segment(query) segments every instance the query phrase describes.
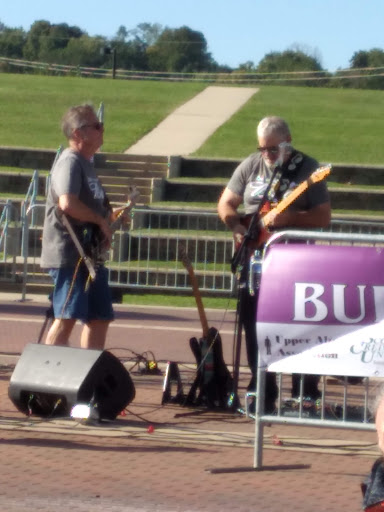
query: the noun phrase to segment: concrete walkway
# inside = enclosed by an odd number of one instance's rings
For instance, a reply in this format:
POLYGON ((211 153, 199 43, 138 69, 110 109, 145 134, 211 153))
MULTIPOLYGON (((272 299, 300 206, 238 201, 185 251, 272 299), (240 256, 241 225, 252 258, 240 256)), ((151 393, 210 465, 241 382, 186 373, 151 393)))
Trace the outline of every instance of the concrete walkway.
POLYGON ((195 151, 224 123, 252 97, 259 90, 256 88, 226 87, 210 86, 186 103, 177 109, 148 134, 128 149, 125 153, 141 155, 188 155, 195 151))

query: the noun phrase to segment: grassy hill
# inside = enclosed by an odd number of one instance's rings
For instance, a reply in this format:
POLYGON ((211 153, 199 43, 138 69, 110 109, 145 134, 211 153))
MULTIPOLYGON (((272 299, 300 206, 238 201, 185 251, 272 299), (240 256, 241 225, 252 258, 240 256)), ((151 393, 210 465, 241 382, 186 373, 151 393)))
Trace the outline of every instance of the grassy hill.
POLYGON ((262 86, 258 94, 254 95, 244 108, 238 112, 209 139, 198 151, 196 155, 229 158, 240 158, 256 150, 255 131, 258 120, 267 115, 278 115, 285 118, 290 124, 294 143, 299 149, 312 155, 322 162, 375 164, 384 165, 384 145, 382 141, 384 130, 384 91, 330 89, 322 88, 288 87, 262 86))
POLYGON ((89 102, 98 109, 100 102, 104 102, 106 130, 103 151, 112 152, 122 152, 148 132, 172 111, 205 88, 204 84, 190 83, 186 84, 176 83, 113 80, 85 78, 23 75, 0 73, 0 103, 1 107, 0 134, 0 146, 19 146, 55 149, 61 144, 66 144, 60 129, 60 119, 69 106, 89 102))
MULTIPOLYGON (((9 74, 0 74, 0 103, 1 107, 0 146, 21 146, 54 149, 64 141, 60 131, 60 119, 64 111, 71 105, 91 101, 97 108, 102 101, 105 107, 106 134, 103 150, 109 152, 122 152, 155 126, 173 110, 202 90, 206 85, 199 83, 185 83, 130 81, 85 78, 57 77, 9 74)), ((384 132, 384 93, 380 91, 293 87, 261 86, 259 92, 196 152, 196 156, 218 158, 241 158, 254 151, 256 146, 255 129, 258 120, 266 115, 275 114, 286 118, 291 126, 294 142, 297 147, 324 162, 345 163, 384 164, 384 145, 381 139, 384 132)))

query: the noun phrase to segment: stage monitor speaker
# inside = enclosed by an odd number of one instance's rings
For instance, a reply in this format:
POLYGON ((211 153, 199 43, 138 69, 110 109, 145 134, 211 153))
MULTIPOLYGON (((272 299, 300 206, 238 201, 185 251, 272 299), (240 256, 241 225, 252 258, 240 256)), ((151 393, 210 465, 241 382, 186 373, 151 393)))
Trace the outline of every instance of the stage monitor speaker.
POLYGON ((120 361, 108 351, 90 350, 50 345, 28 344, 25 348, 11 376, 8 393, 11 400, 20 411, 28 415, 34 414, 41 417, 69 416, 73 406, 77 404, 90 404, 100 419, 114 419, 135 398, 135 387, 128 372, 120 361))

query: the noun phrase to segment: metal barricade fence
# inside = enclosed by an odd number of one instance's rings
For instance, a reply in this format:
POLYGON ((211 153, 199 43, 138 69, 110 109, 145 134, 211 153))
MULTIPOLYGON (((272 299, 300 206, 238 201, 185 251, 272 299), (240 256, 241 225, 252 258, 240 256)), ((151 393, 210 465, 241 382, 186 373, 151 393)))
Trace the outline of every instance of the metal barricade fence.
MULTIPOLYGON (((300 375, 300 395, 296 400, 292 400, 288 391, 285 387, 287 378, 292 374, 277 374, 278 392, 277 411, 273 414, 264 414, 265 387, 266 371, 262 366, 259 360, 256 395, 255 428, 254 459, 254 468, 262 468, 263 440, 264 428, 265 424, 291 424, 301 426, 310 426, 360 430, 375 430, 370 404, 373 398, 372 389, 376 388, 381 379, 360 378, 358 374, 354 379, 355 385, 350 383, 352 377, 333 376, 333 384, 338 384, 330 391, 329 381, 332 375, 322 375, 321 398, 315 403, 309 404, 311 409, 306 408, 308 401, 303 394, 304 384, 304 375, 300 375), (291 404, 289 410, 283 406, 287 401, 291 404), (333 409, 327 407, 332 399, 333 409)), ((270 248, 277 244, 301 241, 310 244, 316 244, 384 247, 384 235, 374 235, 366 234, 287 230, 273 235, 267 243, 263 255, 263 261, 270 248)), ((248 393, 246 397, 246 410, 248 414, 248 400, 252 394, 248 393)), ((354 231, 360 226, 352 225, 354 231)))
MULTIPOLYGON (((180 246, 184 247, 193 266, 201 291, 229 296, 235 293, 236 281, 230 269, 234 248, 232 233, 225 228, 215 212, 187 211, 172 211, 138 207, 133 210, 133 216, 130 229, 123 227, 116 232, 106 265, 109 271, 109 283, 113 287, 147 290, 162 290, 189 291, 190 285, 187 271, 183 267, 179 254, 180 246)), ((23 283, 23 299, 26 292, 26 283, 51 283, 46 274, 40 270, 40 263, 42 228, 45 204, 33 204, 22 210, 21 224, 23 228, 21 238, 22 248, 18 253, 17 261, 23 265, 21 272, 23 283)), ((384 233, 384 223, 375 225, 371 223, 340 221, 332 221, 331 231, 340 231, 346 243, 351 239, 350 232, 358 230, 363 233, 378 232, 384 233)), ((302 236, 308 236, 304 230, 302 236)))
POLYGON ((12 201, 8 199, 5 202, 1 201, 0 206, 2 205, 0 219, 0 259, 3 263, 0 277, 2 280, 15 281, 16 275, 16 254, 18 245, 19 225, 19 216, 17 210, 12 201))
MULTIPOLYGON (((106 265, 109 271, 109 282, 112 287, 141 289, 187 291, 191 287, 187 273, 179 256, 180 247, 185 248, 192 263, 202 291, 212 291, 229 295, 233 288, 233 276, 230 270, 230 262, 233 252, 233 241, 231 232, 224 230, 216 214, 207 212, 179 212, 138 208, 133 210, 133 216, 130 230, 123 228, 116 232, 106 265)), ((22 248, 20 256, 23 266, 22 274, 23 285, 22 298, 25 299, 27 284, 50 283, 47 274, 40 269, 42 227, 45 205, 35 204, 23 209, 22 227, 22 248), (33 217, 39 220, 34 226, 29 220, 33 217)))
POLYGON ((40 269, 41 244, 42 234, 42 228, 45 209, 45 204, 41 204, 33 203, 27 208, 23 204, 21 210, 21 244, 19 254, 17 260, 21 266, 22 284, 22 295, 21 300, 25 300, 27 291, 27 283, 40 284, 45 284, 48 280, 47 274, 40 269))
POLYGON ((230 270, 230 261, 233 254, 233 242, 232 233, 224 228, 215 212, 170 211, 145 208, 138 208, 134 210, 130 231, 116 233, 108 264, 111 285, 146 289, 189 290, 191 285, 179 255, 180 249, 184 248, 195 269, 195 273, 199 283, 200 290, 227 294, 233 291, 233 276, 230 270))
POLYGON ((323 231, 325 232, 340 233, 358 234, 373 235, 377 235, 384 234, 384 220, 373 220, 367 221, 350 219, 352 220, 340 219, 334 219, 331 223, 330 227, 323 231))

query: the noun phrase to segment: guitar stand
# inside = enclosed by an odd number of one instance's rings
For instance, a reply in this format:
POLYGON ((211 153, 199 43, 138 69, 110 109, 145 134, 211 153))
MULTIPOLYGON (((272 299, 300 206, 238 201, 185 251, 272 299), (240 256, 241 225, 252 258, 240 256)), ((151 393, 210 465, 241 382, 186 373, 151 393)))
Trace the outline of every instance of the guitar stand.
POLYGON ((165 376, 163 386, 163 390, 161 406, 167 403, 174 403, 184 405, 186 398, 184 394, 183 389, 181 378, 177 362, 168 362, 165 376), (176 394, 172 397, 172 390, 176 385, 176 394))
MULTIPOLYGON (((190 347, 195 357, 197 365, 197 371, 193 382, 187 394, 184 393, 183 386, 181 380, 178 364, 174 362, 168 362, 163 388, 162 406, 166 403, 175 403, 187 407, 195 407, 199 408, 198 415, 208 411, 223 411, 227 410, 227 406, 228 396, 232 388, 232 378, 225 364, 223 357, 221 343, 221 338, 217 330, 211 326, 208 338, 202 338, 198 340, 194 337, 190 339, 190 347), (176 388, 176 393, 172 395, 172 388, 176 388)), ((189 415, 197 413, 185 413, 189 415)))

